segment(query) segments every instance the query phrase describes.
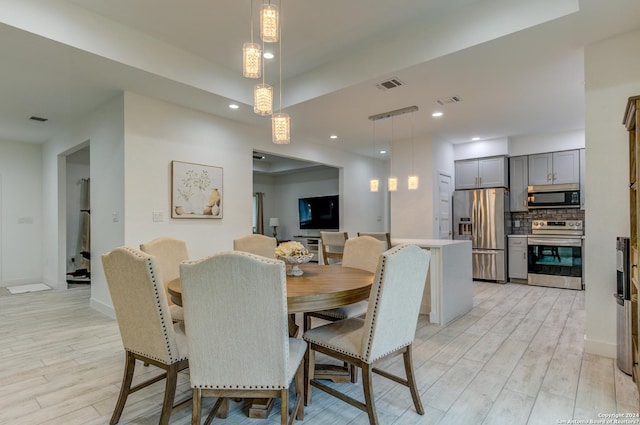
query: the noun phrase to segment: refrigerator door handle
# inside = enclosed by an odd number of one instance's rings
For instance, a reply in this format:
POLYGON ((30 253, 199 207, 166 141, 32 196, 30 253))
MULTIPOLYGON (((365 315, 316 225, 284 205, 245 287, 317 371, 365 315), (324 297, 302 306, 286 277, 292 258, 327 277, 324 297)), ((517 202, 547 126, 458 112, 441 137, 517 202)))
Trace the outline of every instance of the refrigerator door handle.
POLYGON ((499 253, 504 251, 500 250, 479 250, 475 249, 474 248, 473 253, 491 255, 496 255, 499 253))

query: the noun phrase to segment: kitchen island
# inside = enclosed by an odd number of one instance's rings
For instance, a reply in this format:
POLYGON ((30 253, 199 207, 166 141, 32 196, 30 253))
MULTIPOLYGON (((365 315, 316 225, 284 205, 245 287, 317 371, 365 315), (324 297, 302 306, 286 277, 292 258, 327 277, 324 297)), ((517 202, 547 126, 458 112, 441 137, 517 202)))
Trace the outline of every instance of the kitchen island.
POLYGON ((426 280, 421 309, 421 314, 429 314, 430 323, 445 325, 460 316, 470 311, 473 305, 472 248, 471 241, 461 240, 413 239, 393 238, 392 245, 407 244, 414 244, 420 247, 431 251, 430 270, 426 280))

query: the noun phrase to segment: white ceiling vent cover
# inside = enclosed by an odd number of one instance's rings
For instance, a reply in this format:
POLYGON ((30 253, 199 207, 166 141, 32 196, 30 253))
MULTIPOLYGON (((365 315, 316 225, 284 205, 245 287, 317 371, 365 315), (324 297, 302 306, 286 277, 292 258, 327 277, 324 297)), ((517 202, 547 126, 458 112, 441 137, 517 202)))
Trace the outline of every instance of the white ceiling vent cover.
POLYGON ((405 83, 400 80, 396 77, 393 77, 389 79, 381 82, 376 85, 377 88, 381 90, 387 90, 401 86, 405 84, 405 83))
POLYGON ((462 101, 461 97, 457 96, 450 96, 452 97, 442 98, 437 100, 437 103, 441 105, 444 105, 458 103, 462 101))

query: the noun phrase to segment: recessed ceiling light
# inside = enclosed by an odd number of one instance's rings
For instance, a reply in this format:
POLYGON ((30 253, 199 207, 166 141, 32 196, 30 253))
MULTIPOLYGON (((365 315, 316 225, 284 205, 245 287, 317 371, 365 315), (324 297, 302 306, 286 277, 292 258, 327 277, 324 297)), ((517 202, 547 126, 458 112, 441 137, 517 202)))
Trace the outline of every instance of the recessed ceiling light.
POLYGON ((272 59, 274 58, 274 54, 270 52, 265 52, 263 55, 264 58, 267 59, 272 59))
POLYGON ((481 140, 480 139, 480 137, 476 137, 478 136, 474 137, 470 140, 475 141, 481 140))
POLYGON ((432 112, 432 117, 439 117, 443 116, 443 113, 441 112, 434 112, 433 114, 432 112))
POLYGON ((385 150, 380 150, 379 153, 381 154, 385 154, 388 152, 385 150))
POLYGON ((330 139, 336 139, 339 137, 336 135, 330 135, 330 139))
POLYGON ((235 104, 230 104, 229 107, 231 109, 238 109, 239 107, 239 105, 235 104))

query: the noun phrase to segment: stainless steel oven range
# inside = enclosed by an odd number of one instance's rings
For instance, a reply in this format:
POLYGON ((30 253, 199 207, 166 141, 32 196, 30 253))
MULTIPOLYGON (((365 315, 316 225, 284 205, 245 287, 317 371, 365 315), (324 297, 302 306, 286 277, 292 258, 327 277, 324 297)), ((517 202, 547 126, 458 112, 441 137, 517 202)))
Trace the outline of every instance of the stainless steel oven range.
POLYGON ((528 284, 533 285, 554 287, 579 290, 583 289, 582 275, 583 273, 582 258, 584 229, 582 220, 551 221, 537 220, 532 222, 532 231, 528 238, 528 284))

